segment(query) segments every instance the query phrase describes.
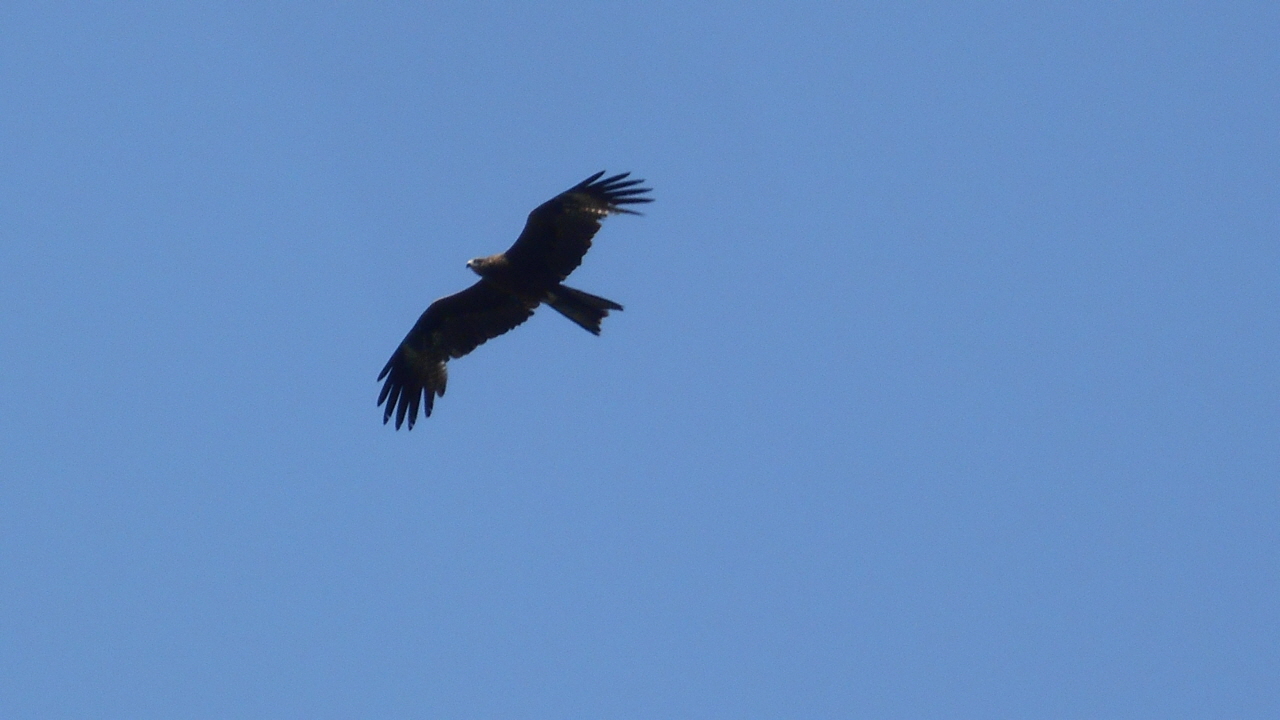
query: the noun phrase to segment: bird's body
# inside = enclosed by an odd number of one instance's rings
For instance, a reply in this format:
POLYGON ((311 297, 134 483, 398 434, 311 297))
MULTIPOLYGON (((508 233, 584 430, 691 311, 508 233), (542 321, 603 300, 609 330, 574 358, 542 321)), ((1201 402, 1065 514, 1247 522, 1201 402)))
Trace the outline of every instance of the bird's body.
POLYGON ((377 403, 384 407, 384 424, 395 414, 397 430, 407 417, 409 429, 414 426, 420 405, 429 417, 436 396, 443 396, 447 382, 447 360, 467 354, 477 346, 521 324, 544 302, 588 331, 599 335, 601 319, 622 306, 609 300, 563 285, 563 281, 581 262, 604 216, 617 213, 638 214, 621 206, 652 201, 640 196, 649 189, 636 187, 642 180, 626 180, 628 172, 602 179, 602 171, 539 206, 530 215, 521 235, 507 252, 471 260, 466 265, 482 279, 463 291, 437 300, 420 317, 377 378, 384 383, 377 403))

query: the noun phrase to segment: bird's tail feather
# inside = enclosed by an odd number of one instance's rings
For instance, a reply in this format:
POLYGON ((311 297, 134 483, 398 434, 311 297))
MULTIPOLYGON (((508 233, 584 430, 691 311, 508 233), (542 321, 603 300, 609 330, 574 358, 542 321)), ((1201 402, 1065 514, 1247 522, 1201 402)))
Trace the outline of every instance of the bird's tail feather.
POLYGON ((549 292, 545 300, 551 307, 583 328, 596 335, 600 335, 600 325, 603 318, 607 316, 610 310, 623 310, 622 306, 612 301, 561 284, 549 292))

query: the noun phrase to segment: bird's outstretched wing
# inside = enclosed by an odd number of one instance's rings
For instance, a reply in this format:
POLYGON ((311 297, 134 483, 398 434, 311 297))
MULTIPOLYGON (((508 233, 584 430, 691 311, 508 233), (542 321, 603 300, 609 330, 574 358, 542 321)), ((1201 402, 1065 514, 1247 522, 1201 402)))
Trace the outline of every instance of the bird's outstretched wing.
POLYGON ((531 316, 533 309, 517 297, 501 290, 483 279, 463 291, 437 300, 423 313, 379 374, 378 380, 386 379, 378 399, 378 406, 385 402, 384 425, 395 414, 397 431, 407 416, 409 430, 414 426, 420 405, 424 408, 424 418, 431 415, 435 396, 444 396, 447 380, 446 361, 465 355, 481 344, 518 326, 531 316))
POLYGON ((623 206, 651 202, 651 198, 637 197, 650 189, 635 187, 645 181, 638 179, 626 180, 630 173, 624 173, 601 179, 605 171, 601 171, 539 206, 530 213, 522 233, 505 254, 511 265, 535 276, 542 276, 544 282, 555 284, 564 280, 581 262, 601 224, 601 219, 610 214, 639 214, 623 206))

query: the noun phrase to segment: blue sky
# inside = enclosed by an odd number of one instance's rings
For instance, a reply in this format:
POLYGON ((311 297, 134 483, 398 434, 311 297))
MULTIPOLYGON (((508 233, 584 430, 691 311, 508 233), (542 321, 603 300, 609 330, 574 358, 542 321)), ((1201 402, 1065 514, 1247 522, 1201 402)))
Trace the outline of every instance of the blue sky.
POLYGON ((1272 3, 308 3, 14 3, 0 7, 0 707, 5 718, 891 718, 1268 717, 1280 713, 1280 246, 1280 7, 1272 3), (473 282, 465 260, 507 248, 532 207, 600 169, 635 172, 655 190, 644 217, 610 218, 571 284, 623 303, 596 339, 544 307, 528 324, 452 364, 449 392, 411 434, 381 425, 375 374, 428 303, 473 282))

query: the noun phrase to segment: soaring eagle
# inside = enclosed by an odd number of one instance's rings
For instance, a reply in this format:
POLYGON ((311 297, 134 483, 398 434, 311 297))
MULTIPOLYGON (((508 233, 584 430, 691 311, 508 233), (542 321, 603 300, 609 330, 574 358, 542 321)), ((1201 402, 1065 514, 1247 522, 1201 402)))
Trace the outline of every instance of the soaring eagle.
POLYGON ((604 217, 614 213, 639 214, 623 206, 653 201, 641 195, 651 190, 635 186, 645 182, 623 173, 602 179, 603 170, 537 207, 529 215, 522 233, 507 252, 471 260, 466 265, 481 278, 467 289, 435 301, 423 313, 379 374, 378 381, 385 380, 377 404, 384 405, 384 425, 394 413, 397 431, 408 416, 408 429, 413 429, 420 405, 429 418, 435 397, 445 395, 448 359, 464 356, 483 343, 523 323, 543 301, 589 332, 599 335, 601 320, 612 310, 623 310, 620 304, 561 284, 583 259, 604 217))

